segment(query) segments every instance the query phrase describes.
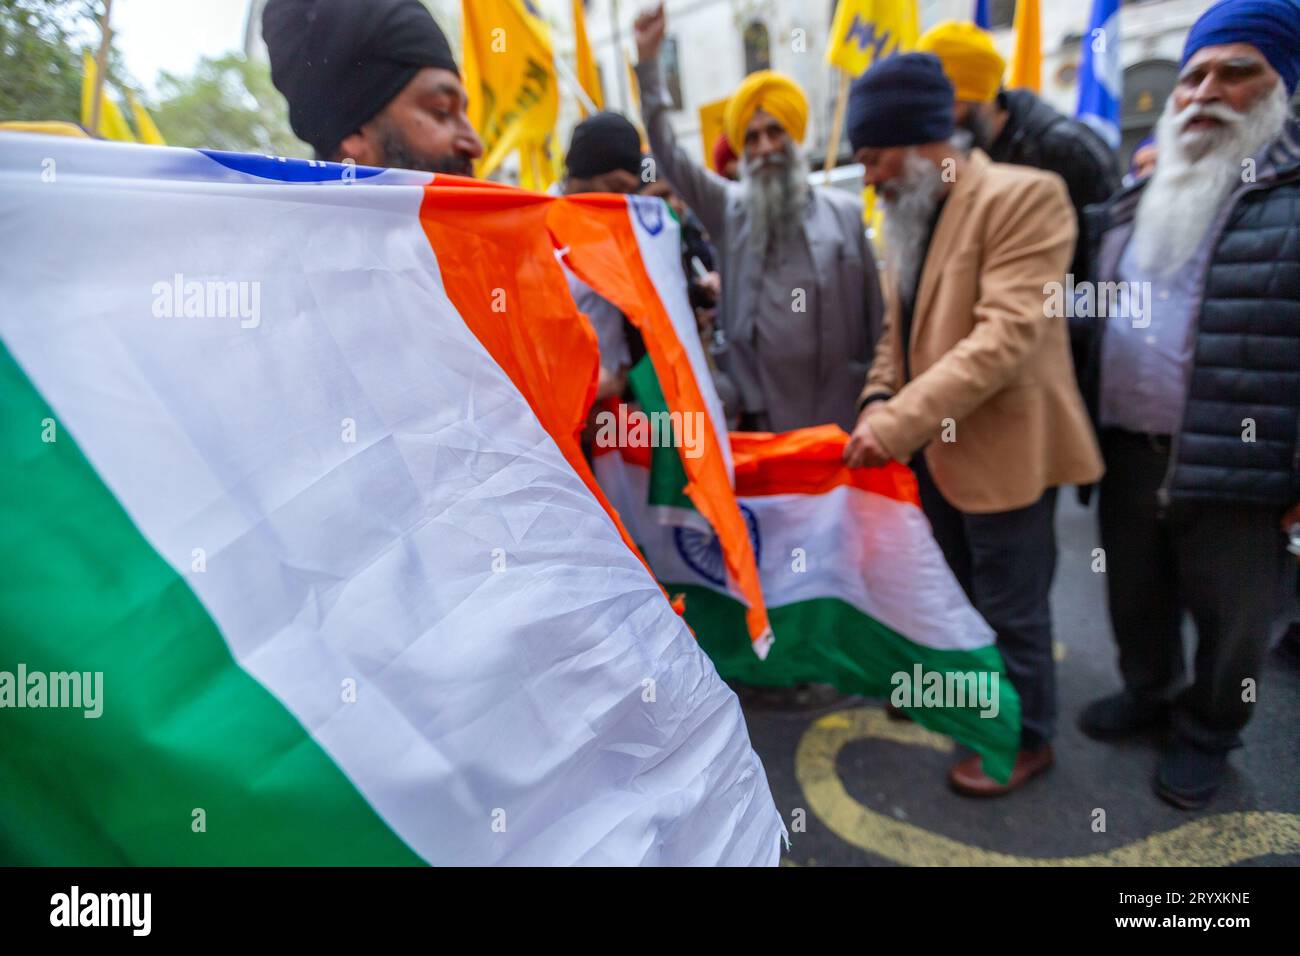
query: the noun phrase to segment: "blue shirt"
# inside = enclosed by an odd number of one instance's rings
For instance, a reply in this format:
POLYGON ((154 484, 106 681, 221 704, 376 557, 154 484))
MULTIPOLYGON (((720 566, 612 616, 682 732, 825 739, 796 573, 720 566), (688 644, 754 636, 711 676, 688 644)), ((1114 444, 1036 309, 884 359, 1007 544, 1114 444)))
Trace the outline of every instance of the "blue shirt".
POLYGON ((1132 238, 1119 261, 1116 278, 1132 290, 1141 289, 1147 315, 1138 318, 1131 308, 1126 315, 1107 315, 1104 331, 1101 370, 1099 415, 1101 425, 1142 433, 1175 435, 1180 429, 1193 357, 1196 325, 1200 308, 1198 286, 1210 256, 1211 229, 1192 258, 1170 276, 1151 277, 1138 268, 1132 238))

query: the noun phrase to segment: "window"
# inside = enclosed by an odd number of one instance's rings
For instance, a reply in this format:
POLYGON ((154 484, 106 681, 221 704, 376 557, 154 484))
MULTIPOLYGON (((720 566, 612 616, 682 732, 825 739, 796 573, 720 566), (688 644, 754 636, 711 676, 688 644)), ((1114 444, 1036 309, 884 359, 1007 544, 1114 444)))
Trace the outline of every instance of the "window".
POLYGON ((771 69, 771 63, 769 34, 765 25, 760 21, 750 21, 743 32, 745 69, 746 75, 762 70, 771 69))
POLYGON ((1016 0, 989 0, 989 7, 990 27, 994 30, 1013 28, 1016 0))
POLYGON ((660 63, 673 110, 679 110, 683 108, 682 88, 678 41, 676 36, 666 36, 660 54, 660 63))
POLYGON ((1176 61, 1151 59, 1135 63, 1124 70, 1121 120, 1122 140, 1119 152, 1122 157, 1130 157, 1139 141, 1151 131, 1159 119, 1168 98, 1176 85, 1179 69, 1176 61))

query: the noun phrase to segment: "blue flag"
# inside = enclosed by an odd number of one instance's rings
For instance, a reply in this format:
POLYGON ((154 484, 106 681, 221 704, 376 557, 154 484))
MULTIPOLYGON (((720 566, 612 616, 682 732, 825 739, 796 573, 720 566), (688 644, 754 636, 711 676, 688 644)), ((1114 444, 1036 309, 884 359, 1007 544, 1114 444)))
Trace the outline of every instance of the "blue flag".
POLYGON ((1083 54, 1079 70, 1079 95, 1076 117, 1091 126, 1114 150, 1121 142, 1120 126, 1123 85, 1123 72, 1120 56, 1120 0, 1094 0, 1088 32, 1083 39, 1083 54))
POLYGON ((988 0, 975 0, 975 4, 974 21, 975 25, 984 30, 991 30, 991 23, 989 11, 988 0))

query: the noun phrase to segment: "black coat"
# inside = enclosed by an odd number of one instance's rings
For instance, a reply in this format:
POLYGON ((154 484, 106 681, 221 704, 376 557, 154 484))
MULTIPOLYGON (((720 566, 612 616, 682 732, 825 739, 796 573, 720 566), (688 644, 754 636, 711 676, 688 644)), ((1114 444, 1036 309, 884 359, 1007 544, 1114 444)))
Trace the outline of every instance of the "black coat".
MULTIPOLYGON (((1001 133, 988 150, 990 157, 996 162, 1024 165, 1057 173, 1065 182, 1083 234, 1083 211, 1087 206, 1104 202, 1116 192, 1122 180, 1116 155, 1091 128, 1058 112, 1030 90, 1010 90, 999 93, 999 104, 1008 112, 1008 119, 1001 133)), ((1072 270, 1078 281, 1088 274, 1085 246, 1081 243, 1077 248, 1072 270)))
MULTIPOLYGON (((1300 501, 1300 123, 1292 119, 1257 170, 1255 181, 1239 186, 1212 227, 1212 252, 1204 277, 1186 406, 1180 431, 1174 438, 1170 468, 1161 490, 1162 503, 1208 501, 1284 509, 1300 501), (1254 423, 1254 441, 1242 440, 1250 421, 1254 423)), ((1114 254, 1102 253, 1104 237, 1112 230, 1131 228, 1144 183, 1120 192, 1109 203, 1088 211, 1085 235, 1091 257, 1097 262, 1096 281, 1116 281, 1114 254)), ((1092 321, 1087 366, 1081 381, 1095 422, 1099 400, 1101 342, 1105 319, 1092 321)))
MULTIPOLYGON (((988 151, 994 161, 1028 166, 1057 173, 1065 181, 1078 221, 1080 237, 1070 271, 1079 282, 1093 271, 1088 262, 1088 248, 1082 240, 1085 228, 1084 211, 1088 206, 1105 202, 1120 188, 1121 176, 1116 155, 1091 128, 1060 113, 1029 90, 1010 90, 999 93, 999 104, 1009 115, 1003 129, 988 151)), ((1071 324, 1071 349, 1077 375, 1086 359, 1086 341, 1071 324)))

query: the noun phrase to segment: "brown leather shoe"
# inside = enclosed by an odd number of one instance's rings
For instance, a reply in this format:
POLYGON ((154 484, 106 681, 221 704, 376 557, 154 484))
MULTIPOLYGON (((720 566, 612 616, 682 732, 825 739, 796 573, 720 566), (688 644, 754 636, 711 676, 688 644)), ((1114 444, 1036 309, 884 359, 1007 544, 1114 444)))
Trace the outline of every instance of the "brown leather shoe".
POLYGON ((961 761, 952 767, 949 774, 949 783, 957 792, 970 796, 987 797, 1000 796, 1014 791, 1036 776, 1050 768, 1054 759, 1051 745, 1046 745, 1034 751, 1022 750, 1018 752, 1011 776, 1006 784, 999 783, 981 771, 982 757, 978 754, 961 761))

